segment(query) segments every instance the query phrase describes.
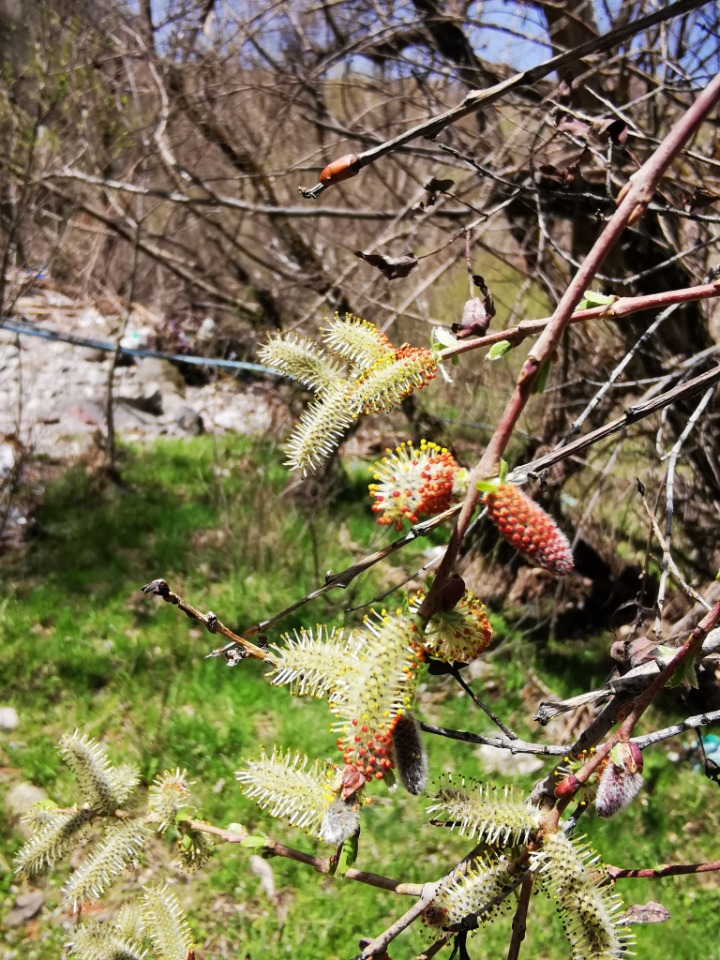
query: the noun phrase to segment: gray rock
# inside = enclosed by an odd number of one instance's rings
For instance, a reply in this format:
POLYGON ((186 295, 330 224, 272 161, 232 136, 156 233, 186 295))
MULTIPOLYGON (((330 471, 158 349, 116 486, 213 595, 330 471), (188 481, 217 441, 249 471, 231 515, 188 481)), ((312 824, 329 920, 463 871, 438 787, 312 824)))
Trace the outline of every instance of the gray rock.
POLYGON ((0 730, 13 730, 19 725, 19 717, 14 707, 8 706, 0 706, 0 730))
POLYGON ((205 431, 204 423, 201 415, 196 411, 189 407, 183 407, 179 412, 175 421, 181 429, 193 436, 202 435, 205 431))
POLYGON ((0 444, 0 478, 4 478, 10 474, 15 466, 17 458, 17 450, 15 444, 11 442, 4 442, 0 444))
POLYGON ((14 927, 22 924, 36 916, 39 912, 43 905, 44 899, 44 894, 40 891, 30 891, 32 892, 18 894, 13 907, 6 915, 4 922, 7 927, 14 927))
POLYGON ((185 383, 179 370, 169 361, 159 358, 144 358, 137 363, 135 371, 136 381, 147 388, 158 389, 163 393, 175 393, 183 396, 185 392, 185 383))
POLYGON ((484 773, 490 773, 495 772, 510 775, 531 774, 543 767, 545 762, 538 756, 530 754, 521 754, 513 755, 509 750, 505 750, 488 745, 480 745, 473 750, 474 755, 480 759, 484 773))
POLYGON ((237 395, 232 402, 214 416, 214 424, 220 429, 241 434, 255 434, 262 435, 270 429, 271 425, 268 409, 265 405, 258 404, 252 394, 245 396, 237 395))
POLYGON ((19 818, 30 809, 33 805, 46 799, 47 795, 41 788, 29 783, 19 783, 11 787, 7 792, 5 799, 5 807, 8 814, 14 818, 19 818))

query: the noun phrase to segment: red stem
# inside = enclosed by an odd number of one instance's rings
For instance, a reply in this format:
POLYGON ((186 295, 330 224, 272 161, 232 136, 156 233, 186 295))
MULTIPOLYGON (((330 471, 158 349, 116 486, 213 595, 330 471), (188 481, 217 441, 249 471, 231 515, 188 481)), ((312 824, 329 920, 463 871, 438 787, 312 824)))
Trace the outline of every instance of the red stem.
MULTIPOLYGON (((570 317, 568 323, 573 324, 595 319, 609 320, 618 318, 640 311, 665 307, 676 304, 712 298, 720 296, 720 281, 708 284, 636 297, 624 297, 615 299, 611 304, 575 311, 570 317)), ((552 318, 547 317, 531 320, 525 320, 510 328, 460 342, 441 351, 439 355, 440 361, 505 340, 518 344, 527 337, 542 331, 552 318)))
POLYGON ((659 878, 671 876, 688 875, 720 871, 720 859, 716 861, 698 864, 668 864, 655 868, 633 869, 625 869, 612 866, 607 866, 607 874, 614 880, 636 878, 659 878))
POLYGON ((422 617, 429 618, 436 609, 440 592, 452 573, 460 546, 480 497, 475 481, 496 475, 500 460, 531 393, 533 384, 543 364, 556 348, 578 302, 627 226, 641 216, 670 163, 720 100, 720 74, 718 74, 700 94, 671 130, 654 153, 630 179, 618 198, 619 205, 568 286, 549 321, 531 350, 521 370, 513 393, 481 459, 470 475, 468 492, 435 580, 419 612, 422 617))
POLYGON ((617 743, 629 740, 636 724, 645 711, 681 666, 699 651, 708 633, 715 628, 720 619, 720 602, 717 602, 693 631, 670 662, 666 665, 649 686, 635 699, 620 726, 610 738, 601 746, 575 775, 578 789, 563 797, 554 809, 548 812, 544 824, 544 829, 552 831, 556 827, 562 812, 572 801, 577 790, 586 783, 617 743))

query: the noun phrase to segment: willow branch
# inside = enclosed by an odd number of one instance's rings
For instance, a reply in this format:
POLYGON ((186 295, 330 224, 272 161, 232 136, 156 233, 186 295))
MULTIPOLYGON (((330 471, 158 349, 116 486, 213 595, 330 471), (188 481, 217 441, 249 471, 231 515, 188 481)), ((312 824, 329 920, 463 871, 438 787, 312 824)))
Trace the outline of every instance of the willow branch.
MULTIPOLYGON (((336 574, 329 575, 326 582, 268 619, 246 628, 243 638, 215 619, 211 613, 203 614, 181 599, 167 601, 175 604, 192 619, 196 620, 212 633, 221 633, 229 642, 207 654, 208 658, 225 656, 237 646, 247 647, 247 637, 261 634, 293 612, 313 600, 334 589, 346 589, 356 578, 374 565, 461 512, 463 505, 459 503, 438 515, 413 526, 409 532, 380 550, 370 554, 336 574)), ((510 481, 520 483, 553 465, 675 402, 693 396, 709 386, 720 381, 720 365, 650 400, 632 406, 621 416, 592 432, 546 455, 516 467, 509 476, 510 481)), ((142 589, 147 593, 158 593, 157 584, 162 584, 170 591, 165 580, 155 580, 142 589)), ((268 652, 260 650, 263 655, 258 659, 270 659, 268 652)))
MULTIPOLYGON (((608 320, 617 319, 638 312, 707 299, 720 296, 720 281, 671 291, 635 297, 618 297, 611 304, 575 311, 570 317, 568 323, 573 324, 594 320, 608 320)), ((542 332, 552 318, 547 317, 530 320, 524 320, 510 328, 459 342, 442 350, 438 355, 440 361, 485 347, 504 340, 509 341, 516 346, 526 338, 542 332)))
POLYGON ((660 741, 677 736, 691 729, 699 729, 720 721, 720 710, 717 710, 689 717, 678 723, 643 736, 631 738, 641 750, 660 741))
POLYGON ((534 874, 528 873, 522 880, 517 908, 513 919, 511 940, 508 953, 508 960, 517 960, 522 943, 525 938, 528 912, 534 879, 534 874))
MULTIPOLYGON (((334 865, 332 857, 318 857, 293 848, 272 839, 267 839, 260 849, 264 857, 278 856, 310 866, 319 874, 331 875, 334 865)), ((400 881, 381 875, 356 869, 351 867, 342 875, 346 878, 401 895, 420 896, 425 885, 400 881)), ((248 830, 235 831, 221 828, 201 820, 187 820, 188 826, 195 831, 215 836, 225 842, 242 844, 248 839, 248 830)))
MULTIPOLYGON (((610 49, 629 37, 634 36, 646 29, 702 6, 706 0, 680 0, 637 20, 632 20, 600 37, 595 37, 585 43, 545 61, 535 67, 518 73, 488 88, 470 92, 459 105, 416 125, 398 136, 385 141, 358 155, 353 164, 353 168, 358 171, 414 140, 422 137, 432 139, 447 127, 497 101, 513 90, 532 85, 552 73, 559 71, 584 57, 610 49)), ((329 186, 321 182, 310 188, 299 187, 299 191, 305 199, 314 199, 329 186)))
MULTIPOLYGON (((496 737, 485 736, 466 731, 461 731, 443 727, 421 721, 420 726, 422 731, 435 735, 464 742, 489 746, 508 751, 512 754, 528 754, 551 757, 564 756, 573 751, 573 744, 546 744, 496 737)), ((642 750, 651 745, 680 735, 688 730, 704 728, 720 721, 720 710, 692 716, 675 724, 639 737, 632 737, 631 740, 642 750)), ((603 695, 612 696, 612 691, 600 691, 603 695)))
MULTIPOLYGON (((665 485, 666 493, 666 510, 665 539, 660 536, 657 522, 646 503, 645 505, 663 552, 662 570, 656 603, 657 607, 657 615, 654 630, 656 637, 660 635, 662 628, 661 622, 668 576, 670 572, 687 595, 698 602, 705 603, 682 577, 671 554, 672 532, 672 523, 674 508, 674 486, 677 461, 685 441, 696 425, 701 415, 713 396, 714 388, 712 387, 706 391, 690 417, 669 454, 665 485)), ((709 605, 705 604, 708 610, 709 605)))
MULTIPOLYGON (((419 537, 427 535, 430 531, 455 515, 460 508, 456 505, 433 517, 414 525, 407 533, 381 549, 370 554, 336 574, 330 573, 326 576, 325 583, 280 611, 272 617, 259 623, 245 631, 246 634, 262 633, 307 603, 334 589, 346 589, 357 577, 376 564, 405 546, 419 537)), ((215 649, 208 654, 208 658, 223 656, 234 646, 233 641, 224 647, 215 649)))
MULTIPOLYGON (((656 624, 654 629, 655 635, 659 637, 661 630, 661 620, 667 574, 669 572, 687 596, 709 610, 710 606, 698 592, 685 580, 671 555, 669 540, 666 540, 642 490, 640 496, 654 533, 663 553, 663 572, 661 581, 662 591, 658 591, 656 624)), ((712 389, 705 392, 702 402, 695 411, 698 415, 707 403, 712 395, 712 389)), ((697 419, 694 414, 691 422, 697 419)))
POLYGON ((464 742, 484 745, 506 750, 513 754, 531 754, 543 756, 564 756, 570 748, 566 745, 539 744, 514 738, 495 736, 486 736, 479 734, 447 728, 420 721, 421 730, 430 734, 464 742))
POLYGON ((671 876, 690 875, 720 871, 720 860, 697 864, 667 864, 653 868, 633 869, 625 869, 610 865, 606 867, 608 875, 614 880, 620 879, 643 878, 659 878, 671 876))
MULTIPOLYGON (((254 203, 226 195, 214 193, 203 196, 198 196, 156 186, 144 185, 93 175, 72 167, 65 167, 58 171, 46 172, 38 183, 44 183, 48 180, 80 182, 125 194, 161 199, 178 205, 193 208, 222 208, 272 218, 291 218, 314 219, 323 218, 371 221, 389 221, 397 218, 398 210, 372 210, 366 207, 355 209, 340 207, 288 206, 254 203)), ((466 217, 466 209, 443 209, 441 216, 454 219, 466 217)))
MULTIPOLYGON (((579 788, 589 780, 616 744, 630 739, 633 729, 646 710, 682 666, 691 661, 700 652, 703 642, 720 620, 720 602, 718 602, 692 632, 686 641, 649 686, 635 698, 631 705, 626 708, 624 718, 616 731, 595 751, 591 757, 575 775, 579 788)), ((544 826, 551 831, 557 827, 560 815, 571 801, 573 793, 562 799, 554 809, 548 812, 544 826)))
POLYGON ((386 946, 416 920, 420 917, 434 897, 438 884, 426 884, 418 901, 379 936, 365 944, 362 951, 354 960, 367 960, 371 957, 384 953, 386 946))
MULTIPOLYGON (((166 602, 178 607, 190 618, 201 624, 212 634, 219 634, 227 638, 233 647, 237 646, 241 647, 246 656, 275 663, 275 658, 268 650, 257 646, 244 636, 240 636, 223 624, 212 611, 203 614, 178 595, 171 591, 165 579, 155 579, 141 588, 143 593, 159 596, 166 602)), ((258 632, 257 628, 252 628, 245 633, 252 635, 258 632)))
POLYGON ((720 73, 706 87, 671 130, 656 151, 630 179, 619 198, 619 206, 608 222, 563 294, 554 313, 531 350, 519 374, 514 391, 508 402, 481 460, 470 474, 468 492, 435 580, 420 610, 420 614, 425 618, 431 617, 435 611, 441 591, 452 572, 463 539, 480 497, 475 481, 497 474, 500 460, 532 392, 532 388, 542 367, 556 348, 584 291, 588 289, 593 278, 627 227, 642 215, 661 179, 673 159, 715 107, 720 97, 720 73))
POLYGON ((576 453, 589 447, 624 428, 639 421, 671 404, 691 397, 720 381, 720 364, 708 371, 652 399, 630 406, 623 415, 587 434, 558 449, 515 468, 507 478, 512 482, 519 483, 528 478, 537 476, 540 472, 576 453))

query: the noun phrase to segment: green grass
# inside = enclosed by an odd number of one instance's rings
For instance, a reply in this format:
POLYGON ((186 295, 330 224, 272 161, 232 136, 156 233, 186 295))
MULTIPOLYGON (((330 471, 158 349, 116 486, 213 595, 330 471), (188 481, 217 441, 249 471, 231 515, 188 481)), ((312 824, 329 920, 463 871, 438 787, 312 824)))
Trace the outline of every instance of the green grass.
MULTIPOLYGON (((265 619, 318 585, 327 569, 339 570, 393 536, 373 523, 362 471, 353 467, 332 503, 309 512, 294 505, 276 448, 237 438, 220 442, 198 437, 124 452, 123 486, 97 489, 80 467, 51 485, 38 516, 36 535, 22 557, 6 560, 2 572, 6 590, 0 617, 0 683, 22 719, 17 730, 2 735, 1 784, 6 789, 21 781, 36 783, 62 805, 76 801, 73 779, 60 762, 55 745, 62 734, 77 727, 106 743, 112 760, 134 762, 142 772, 143 790, 161 769, 187 768, 199 814, 222 827, 236 821, 307 851, 328 852, 297 831, 281 827, 241 796, 234 774, 243 760, 275 745, 336 759, 326 704, 293 698, 266 684, 262 665, 246 661, 232 669, 204 655, 220 642, 169 605, 138 592, 143 583, 159 576, 201 610, 211 609, 232 628, 242 629, 265 619)), ((141 882, 169 876, 190 916, 201 957, 343 958, 355 955, 359 938, 374 936, 410 906, 410 900, 345 880, 320 877, 302 865, 279 858, 270 861, 277 893, 270 902, 253 870, 251 851, 220 843, 209 867, 187 880, 171 866, 172 850, 159 840, 140 869, 141 882)), ((627 867, 712 858, 718 829, 717 788, 686 766, 671 765, 663 746, 648 755, 648 787, 628 811, 608 824, 586 815, 581 822, 606 861, 627 867)), ((539 738, 527 713, 528 674, 533 673, 563 697, 602 682, 607 669, 608 637, 581 644, 536 645, 523 640, 497 615, 498 632, 507 635, 474 687, 520 736, 539 738)), ((379 787, 364 814, 358 867, 412 882, 436 879, 469 850, 467 841, 427 824, 426 801, 379 787)), ((619 886, 627 903, 659 899, 674 915, 670 924, 640 928, 638 956, 712 956, 720 894, 714 874, 653 882, 633 880, 619 886), (685 929, 692 915, 692 945, 685 929)), ((69 869, 65 863, 41 884, 47 899, 38 921, 9 930, 5 957, 44 960, 61 957, 71 919, 60 907, 59 885, 69 869)), ((329 594, 289 616, 267 639, 275 643, 283 631, 318 622, 343 622, 345 610, 385 590, 392 571, 386 562, 344 592, 329 594)), ((492 723, 461 696, 450 678, 424 676, 417 711, 432 723, 490 733, 492 723)), ((569 956, 553 907, 535 897, 523 957, 558 959, 569 956)), ((447 740, 427 737, 431 772, 484 776, 474 749, 447 740)), ((511 913, 468 942, 472 960, 506 954, 511 913)), ((413 956, 431 943, 430 931, 416 923, 390 951, 392 956, 413 956)), ((4 815, 0 866, 8 866, 22 839, 17 824, 4 815)), ((410 573, 421 564, 425 540, 393 559, 410 573)), ((0 894, 7 909, 18 891, 10 869, 0 870, 0 894)), ((137 875, 114 887, 109 900, 115 904, 131 894, 137 875)), ((543 771, 513 778, 511 761, 504 779, 528 790, 543 771)))

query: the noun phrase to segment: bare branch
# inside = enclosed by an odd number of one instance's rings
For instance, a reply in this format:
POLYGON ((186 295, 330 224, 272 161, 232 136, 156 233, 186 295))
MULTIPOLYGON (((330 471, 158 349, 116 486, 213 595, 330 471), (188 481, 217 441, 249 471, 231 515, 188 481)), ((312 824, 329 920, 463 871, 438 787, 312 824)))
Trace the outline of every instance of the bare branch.
MULTIPOLYGON (((474 91, 467 95, 461 104, 439 115, 426 120, 400 135, 359 154, 352 165, 358 172, 364 167, 393 152, 410 141, 423 137, 431 139, 447 127, 497 101, 513 90, 533 84, 552 73, 557 72, 588 55, 602 52, 656 24, 661 23, 703 5, 706 0, 681 0, 640 19, 631 21, 611 31, 603 37, 595 37, 573 49, 549 59, 535 67, 521 72, 486 89, 474 91)), ((299 188, 301 195, 307 199, 314 199, 330 184, 321 182, 309 189, 299 188)))

